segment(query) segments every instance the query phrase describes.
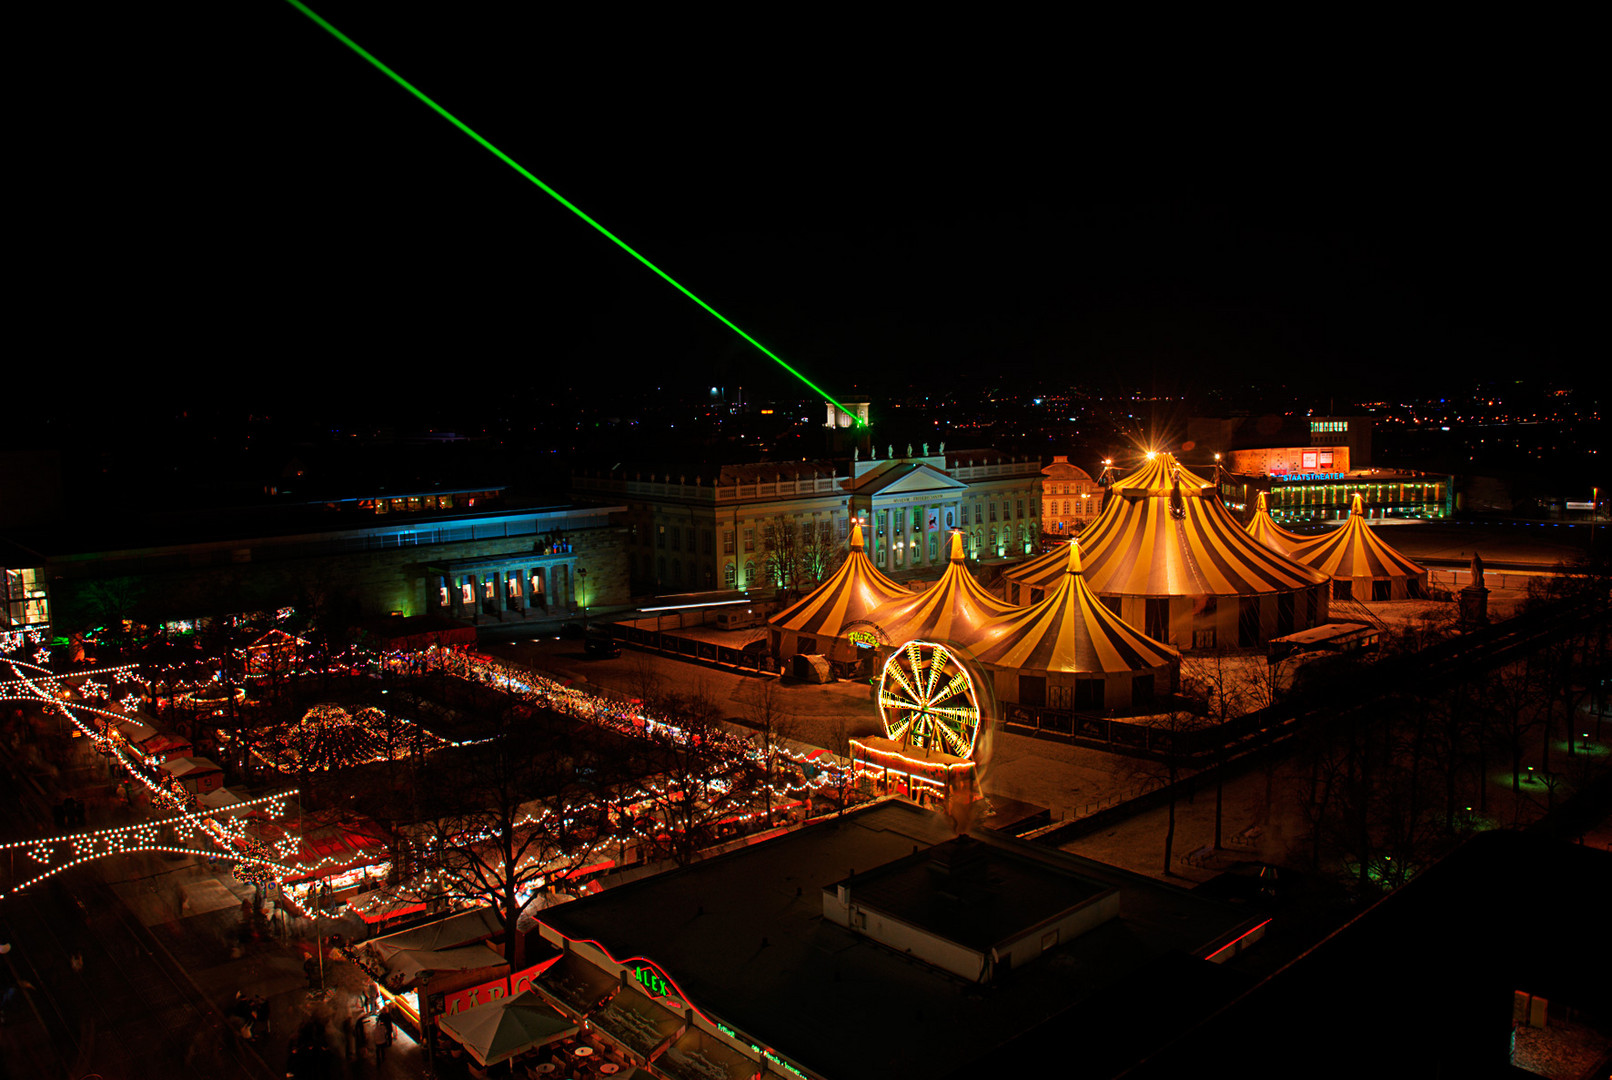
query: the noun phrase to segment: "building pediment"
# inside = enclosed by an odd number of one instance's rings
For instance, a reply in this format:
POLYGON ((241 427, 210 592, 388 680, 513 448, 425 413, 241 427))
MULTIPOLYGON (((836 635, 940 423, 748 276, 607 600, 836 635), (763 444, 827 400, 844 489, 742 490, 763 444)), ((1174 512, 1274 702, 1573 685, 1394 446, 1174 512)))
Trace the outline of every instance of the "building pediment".
POLYGON ((864 495, 895 496, 938 493, 951 494, 960 493, 968 489, 966 484, 929 465, 909 462, 896 462, 883 469, 867 473, 858 478, 854 492, 864 495))

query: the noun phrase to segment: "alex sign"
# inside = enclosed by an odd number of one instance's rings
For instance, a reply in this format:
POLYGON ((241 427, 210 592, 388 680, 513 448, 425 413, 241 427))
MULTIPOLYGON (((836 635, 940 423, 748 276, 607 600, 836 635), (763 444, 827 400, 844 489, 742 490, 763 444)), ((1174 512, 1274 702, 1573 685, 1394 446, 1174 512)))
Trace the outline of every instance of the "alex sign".
POLYGON ((649 964, 641 964, 632 969, 632 977, 649 995, 662 997, 674 995, 675 989, 668 978, 654 966, 649 964))
POLYGON ((513 996, 530 990, 532 982, 559 958, 553 957, 514 974, 511 979, 502 978, 475 986, 445 994, 443 1014, 451 1016, 476 1007, 493 1003, 508 995, 513 996))

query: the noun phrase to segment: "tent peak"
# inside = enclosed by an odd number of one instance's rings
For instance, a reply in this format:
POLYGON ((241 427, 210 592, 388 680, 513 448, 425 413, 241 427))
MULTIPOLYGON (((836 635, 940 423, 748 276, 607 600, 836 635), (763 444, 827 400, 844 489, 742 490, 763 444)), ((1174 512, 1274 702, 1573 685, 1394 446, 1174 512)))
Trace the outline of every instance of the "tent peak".
POLYGON ((964 561, 964 554, 961 531, 955 531, 951 534, 949 558, 949 562, 960 563, 964 561))
POLYGON ((860 521, 853 520, 849 544, 850 550, 854 552, 864 550, 864 544, 860 521))

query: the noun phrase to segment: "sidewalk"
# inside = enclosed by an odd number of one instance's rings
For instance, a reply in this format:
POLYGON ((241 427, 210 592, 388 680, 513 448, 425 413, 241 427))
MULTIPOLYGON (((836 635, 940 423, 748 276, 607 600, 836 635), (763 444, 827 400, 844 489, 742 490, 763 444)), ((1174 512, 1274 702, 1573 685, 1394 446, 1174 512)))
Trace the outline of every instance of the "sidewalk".
MULTIPOLYGON (((318 951, 314 922, 304 918, 291 919, 282 936, 272 932, 257 940, 242 940, 242 900, 251 903, 253 888, 237 881, 225 866, 215 871, 198 857, 139 852, 93 863, 101 879, 213 1008, 227 1018, 237 993, 267 999, 270 1027, 248 1042, 270 1076, 286 1076, 288 1049, 298 1031, 311 1022, 330 1049, 338 1076, 413 1079, 429 1075, 421 1045, 400 1025, 379 1069, 370 1046, 350 1064, 344 1060, 341 1020, 357 1014, 365 977, 350 961, 329 959, 328 934, 339 933, 354 941, 365 935, 364 923, 354 917, 319 919, 318 929, 325 937, 325 994, 309 994, 303 960, 318 951)), ((106 763, 85 739, 77 739, 60 749, 56 797, 72 795, 85 803, 88 828, 105 828, 149 818, 145 797, 125 805, 108 778, 106 763)), ((42 733, 40 740, 63 739, 59 734, 42 733)), ((229 1019, 230 1026, 239 1032, 240 1021, 229 1019)))

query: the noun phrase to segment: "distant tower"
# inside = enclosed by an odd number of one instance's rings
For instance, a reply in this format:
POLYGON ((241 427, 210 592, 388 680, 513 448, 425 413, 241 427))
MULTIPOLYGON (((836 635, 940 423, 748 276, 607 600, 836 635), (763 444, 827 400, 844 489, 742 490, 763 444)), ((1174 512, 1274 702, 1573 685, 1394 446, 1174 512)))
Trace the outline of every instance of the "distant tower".
POLYGON ((864 427, 868 424, 869 408, 870 403, 865 400, 850 400, 845 403, 845 410, 832 403, 826 405, 826 426, 832 428, 843 428, 848 429, 858 425, 864 427))
POLYGON ((844 401, 844 409, 832 403, 826 404, 826 420, 825 424, 829 455, 836 458, 849 456, 853 448, 858 448, 865 453, 871 450, 870 435, 869 400, 853 400, 844 401))

